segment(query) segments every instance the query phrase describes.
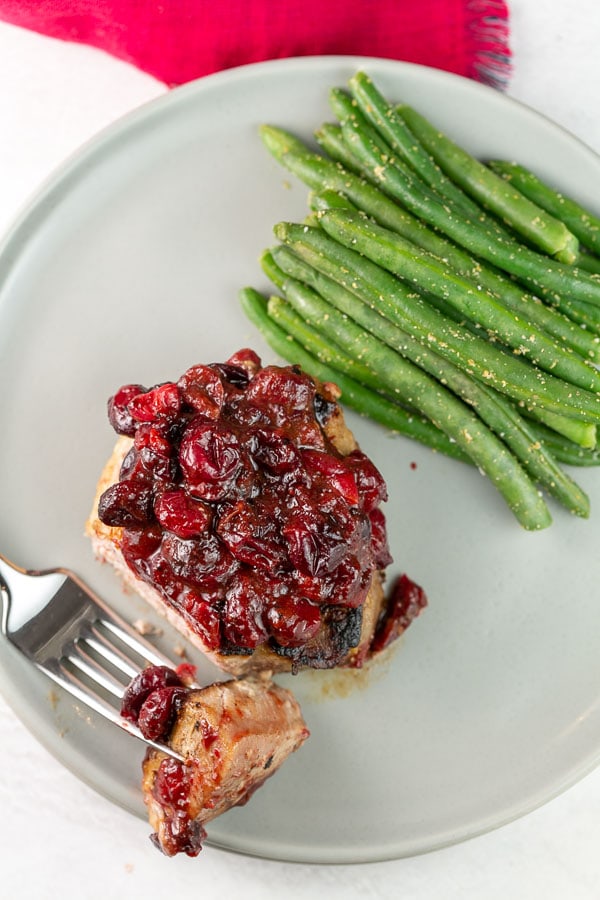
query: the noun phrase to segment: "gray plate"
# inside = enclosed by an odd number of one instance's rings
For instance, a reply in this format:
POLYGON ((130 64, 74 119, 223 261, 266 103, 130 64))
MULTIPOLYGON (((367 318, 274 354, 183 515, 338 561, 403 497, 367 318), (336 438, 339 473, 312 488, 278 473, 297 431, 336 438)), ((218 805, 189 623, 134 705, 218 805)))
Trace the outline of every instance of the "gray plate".
MULTIPOLYGON (((271 121, 307 136, 328 117, 327 90, 363 64, 391 97, 411 101, 478 155, 516 158, 600 209, 600 160, 588 149, 544 118, 485 87, 438 71, 395 62, 341 58, 309 58, 263 64, 219 74, 178 90, 126 117, 87 146, 42 190, 9 235, 0 254, 0 415, 2 426, 0 549, 19 564, 36 566, 69 565, 127 616, 152 618, 138 600, 125 596, 113 575, 95 562, 82 532, 98 475, 114 441, 105 416, 105 399, 123 382, 154 383, 176 377, 193 363, 224 359, 241 346, 252 345, 269 362, 275 358, 238 309, 237 290, 247 284, 267 288, 256 261, 278 219, 303 217, 307 193, 268 157, 257 136, 257 124, 271 121)), ((425 586, 431 604, 390 658, 363 675, 310 673, 290 680, 303 708, 313 737, 244 808, 229 812, 208 829, 212 845, 285 861, 330 862, 381 860, 419 853, 472 836, 519 816, 555 795, 597 764, 600 748, 599 477, 583 471, 579 479, 590 493, 595 514, 585 523, 556 510, 554 527, 537 535, 522 532, 488 482, 476 473, 349 416, 362 447, 374 457, 389 483, 388 521, 395 564, 425 586)), ((139 786, 140 746, 58 696, 3 643, 0 647, 1 688, 19 716, 67 767, 111 800, 143 816, 139 786)), ((166 630, 161 643, 170 651, 178 639, 166 630)))

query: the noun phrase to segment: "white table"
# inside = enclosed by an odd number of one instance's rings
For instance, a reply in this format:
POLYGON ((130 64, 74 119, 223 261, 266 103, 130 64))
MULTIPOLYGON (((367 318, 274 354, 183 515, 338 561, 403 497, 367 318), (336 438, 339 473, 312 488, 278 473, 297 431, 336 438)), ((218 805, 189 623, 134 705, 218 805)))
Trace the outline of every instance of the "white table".
MULTIPOLYGON (((40 747, 0 699, 0 898, 76 898, 172 896, 244 896, 246 900, 290 897, 364 898, 521 900, 596 900, 600 894, 600 770, 529 816, 470 842, 414 859, 356 867, 295 866, 239 857, 205 848, 199 860, 165 860, 147 841, 148 826, 114 807, 74 778, 40 747)), ((0 232, 6 229, 22 204, 54 167, 99 129, 127 111, 165 91, 161 84, 100 52, 49 40, 0 23, 0 232)), ((598 111, 600 64, 597 41, 600 30, 600 6, 596 0, 513 0, 512 21, 515 71, 508 93, 554 119, 600 152, 600 118, 598 111)))

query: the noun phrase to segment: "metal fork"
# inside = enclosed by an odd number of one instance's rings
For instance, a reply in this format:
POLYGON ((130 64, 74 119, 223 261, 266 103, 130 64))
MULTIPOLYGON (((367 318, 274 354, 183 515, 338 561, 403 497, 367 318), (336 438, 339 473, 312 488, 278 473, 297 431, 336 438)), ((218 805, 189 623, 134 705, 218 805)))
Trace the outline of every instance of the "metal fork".
POLYGON ((121 702, 128 682, 148 664, 173 667, 173 663, 139 635, 135 629, 117 615, 72 572, 62 568, 43 571, 25 570, 17 567, 0 554, 0 632, 42 672, 67 692, 105 718, 147 744, 178 759, 183 758, 165 745, 146 739, 135 725, 120 716, 121 702))

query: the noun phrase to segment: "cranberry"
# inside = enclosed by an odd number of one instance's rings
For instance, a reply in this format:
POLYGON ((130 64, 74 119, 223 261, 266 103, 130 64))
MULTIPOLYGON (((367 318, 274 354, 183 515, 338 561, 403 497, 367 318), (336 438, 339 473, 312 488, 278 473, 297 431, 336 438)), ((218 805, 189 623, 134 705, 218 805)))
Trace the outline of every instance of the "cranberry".
POLYGON ((134 439, 134 447, 142 458, 146 453, 146 459, 150 460, 156 457, 166 459, 170 458, 172 451, 171 444, 163 434, 159 428, 154 425, 146 424, 138 425, 134 439))
POLYGON ((325 485, 320 485, 319 501, 318 505, 321 514, 328 521, 334 524, 336 530, 349 546, 361 543, 364 539, 368 542, 370 538, 370 530, 368 521, 365 515, 356 507, 349 505, 336 488, 329 482, 325 485))
POLYGON ((206 598, 188 586, 182 593, 180 600, 182 607, 194 629, 201 637, 206 646, 217 651, 221 645, 221 620, 218 612, 206 598))
POLYGON ((120 468, 119 477, 121 480, 136 479, 140 477, 143 479, 148 474, 134 446, 132 446, 127 453, 124 458, 120 468))
POLYGON ((282 533, 287 543, 288 554, 294 566, 304 574, 312 576, 322 576, 334 570, 342 560, 346 552, 346 543, 341 533, 330 523, 313 510, 303 510, 291 514, 282 529, 282 533))
POLYGON ((175 671, 165 666, 150 666, 142 670, 131 682, 124 693, 121 710, 121 715, 126 719, 132 722, 137 723, 140 710, 144 702, 151 693, 159 688, 174 686, 181 687, 183 683, 175 671))
POLYGON ((232 508, 221 516, 216 532, 237 560, 268 571, 279 569, 288 562, 285 548, 280 540, 278 525, 275 519, 257 511, 255 507, 244 501, 239 501, 232 508))
POLYGON ((270 366, 262 369, 254 376, 247 389, 246 396, 248 402, 267 409, 273 418, 273 424, 282 425, 310 409, 312 411, 315 392, 315 386, 312 380, 292 367, 280 367, 270 366))
POLYGON ((136 432, 134 440, 134 448, 137 453, 136 466, 136 474, 140 465, 158 481, 171 481, 175 475, 175 468, 172 456, 172 448, 170 443, 162 433, 159 428, 154 425, 145 424, 139 426, 136 432))
POLYGON ((223 377, 223 379, 230 385, 239 389, 243 389, 247 387, 249 380, 249 375, 245 367, 226 363, 214 363, 210 366, 223 377))
POLYGON ((296 435, 296 440, 299 446, 312 448, 321 450, 325 450, 327 443, 322 431, 316 421, 301 419, 298 423, 295 429, 296 435))
POLYGON ((314 603, 319 605, 323 604, 336 605, 352 608, 360 606, 364 601, 370 585, 371 571, 369 566, 362 566, 356 555, 349 555, 341 561, 337 568, 323 576, 313 577, 296 573, 295 580, 298 592, 308 598, 314 603))
POLYGON ((293 573, 293 582, 292 589, 298 592, 299 595, 304 596, 313 602, 319 604, 328 602, 331 594, 332 583, 330 579, 306 575, 297 571, 293 573))
POLYGON ((212 367, 205 365, 196 365, 185 372, 178 382, 178 386, 185 401, 197 411, 207 418, 215 420, 219 418, 225 397, 225 390, 219 374, 212 367))
POLYGON ((150 835, 151 842, 167 856, 172 856, 183 851, 188 857, 197 857, 202 849, 202 842, 207 838, 207 832, 197 819, 190 819, 187 815, 175 813, 165 818, 162 843, 157 834, 150 835))
POLYGON ((374 561, 374 565, 379 569, 383 569, 390 565, 393 559, 390 553, 388 544, 386 526, 384 513, 380 509, 376 508, 369 512, 369 518, 371 525, 371 545, 374 561))
POLYGON ((155 523, 145 528, 124 530, 121 540, 120 547, 121 552, 126 562, 133 570, 138 572, 142 570, 149 574, 147 560, 159 549, 162 538, 162 529, 155 523))
POLYGON ((284 435, 281 430, 256 429, 253 433, 251 443, 252 447, 251 454, 254 461, 275 475, 280 475, 294 470, 300 465, 300 456, 292 440, 284 435))
POLYGON ((349 464, 353 466, 354 471, 362 501, 362 507, 365 512, 369 512, 388 499, 387 488, 384 480, 380 472, 369 458, 359 450, 354 450, 347 458, 349 464))
POLYGON ((191 782, 188 771, 184 763, 171 757, 167 757, 161 761, 153 785, 152 792, 156 800, 162 805, 174 810, 187 811, 188 807, 191 782))
POLYGON ((301 646, 314 638, 321 627, 321 618, 319 608, 304 597, 296 597, 289 595, 276 599, 276 602, 268 608, 266 616, 267 626, 272 637, 282 646, 301 646))
POLYGON ((206 836, 206 832, 200 823, 189 815, 190 796, 193 770, 180 761, 167 757, 161 761, 152 786, 153 797, 163 809, 163 829, 160 842, 157 835, 151 835, 152 842, 169 857, 181 852, 191 857, 197 856, 202 848, 202 842, 206 836))
POLYGON ((130 402, 128 408, 134 419, 138 422, 152 423, 173 421, 177 416, 181 406, 181 397, 176 384, 167 383, 155 387, 149 391, 133 398, 130 402))
POLYGON ((241 458, 239 440, 233 432, 218 424, 194 423, 186 431, 181 442, 179 459, 187 487, 194 495, 206 500, 217 500, 225 496, 241 466, 241 458))
POLYGON ((141 385, 137 384, 129 384, 121 387, 108 401, 108 416, 110 423, 116 432, 121 435, 133 436, 136 428, 136 423, 130 412, 128 407, 131 400, 135 397, 145 392, 146 389, 141 385))
POLYGON ((265 641, 268 635, 264 620, 264 604, 269 586, 267 581, 254 574, 243 573, 235 576, 227 592, 225 610, 224 631, 226 639, 232 644, 246 648, 253 649, 265 641))
POLYGON ((165 530, 169 531, 182 538, 190 538, 200 534, 207 530, 212 518, 212 511, 207 504, 189 497, 183 490, 163 491, 156 500, 154 508, 155 514, 159 522, 165 530))
POLYGON ((355 608, 364 605, 371 581, 371 572, 369 568, 362 568, 356 556, 350 556, 342 561, 331 577, 332 581, 332 602, 346 607, 355 608))
POLYGON ((396 581, 391 592, 386 611, 378 624, 376 632, 370 648, 371 652, 378 652, 391 644, 405 630, 427 605, 427 598, 423 589, 403 573, 396 581))
POLYGON ((163 537, 161 551, 163 558, 167 560, 172 570, 178 577, 202 586, 206 585, 209 590, 212 583, 226 580, 238 567, 236 561, 225 545, 214 535, 207 532, 195 539, 185 539, 166 533, 163 537))
POLYGON ((233 366, 245 370, 251 379, 261 368, 261 359, 251 348, 244 348, 234 354, 226 361, 225 365, 233 366))
POLYGON ((141 485, 131 481, 120 481, 110 486, 100 497, 98 508, 98 516, 103 523, 111 527, 129 527, 144 526, 150 523, 152 519, 152 492, 145 484, 141 485))
POLYGON ((344 498, 349 505, 358 506, 359 500, 358 487, 354 473, 343 458, 338 458, 329 453, 311 449, 304 449, 302 453, 302 461, 309 474, 318 473, 326 478, 328 483, 344 498))
POLYGON ((166 599, 175 606, 177 606, 179 596, 184 588, 184 584, 182 580, 176 576, 169 562, 163 555, 163 545, 161 542, 161 549, 148 558, 145 565, 138 564, 138 571, 141 577, 144 578, 161 592, 166 599))
POLYGON ((166 739, 169 735, 182 701, 187 693, 187 687, 174 685, 157 688, 151 692, 141 706, 138 718, 138 726, 144 737, 150 740, 157 741, 166 739))

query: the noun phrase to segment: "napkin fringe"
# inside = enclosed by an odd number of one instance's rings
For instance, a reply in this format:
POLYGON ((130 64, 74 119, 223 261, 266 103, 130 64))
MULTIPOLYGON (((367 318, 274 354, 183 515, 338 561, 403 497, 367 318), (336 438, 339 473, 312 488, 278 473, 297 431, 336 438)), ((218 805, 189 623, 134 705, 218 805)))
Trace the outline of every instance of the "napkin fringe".
MULTIPOLYGON (((288 13, 284 4, 274 4, 279 16, 268 16, 269 5, 253 0, 230 0, 232 9, 244 10, 246 5, 259 12, 257 28, 248 36, 242 32, 243 43, 240 48, 229 40, 225 19, 213 22, 208 13, 211 4, 197 0, 34 0, 0 0, 0 19, 62 39, 96 46, 148 72, 171 87, 220 69, 246 62, 298 54, 305 42, 295 40, 292 25, 295 16, 303 15, 304 0, 294 0, 288 13), (204 40, 223 43, 221 55, 215 53, 211 43, 205 54, 200 53, 204 40), (281 29, 285 40, 270 41, 266 24, 273 24, 275 38, 281 29), (205 33, 211 22, 215 32, 205 33)), ((424 0, 422 9, 408 0, 391 0, 390 4, 382 4, 382 22, 397 22, 390 35, 374 31, 370 42, 367 34, 356 33, 345 20, 339 34, 327 32, 312 50, 316 55, 338 52, 345 54, 373 55, 373 45, 380 48, 381 56, 440 67, 488 84, 501 90, 507 87, 511 73, 508 2, 502 0, 424 0)), ((332 14, 338 15, 343 7, 343 0, 336 0, 332 14)), ((363 23, 366 9, 357 3, 363 23)))
POLYGON ((468 0, 467 7, 469 16, 467 40, 471 44, 469 56, 471 59, 469 77, 488 84, 497 89, 506 90, 512 73, 509 24, 509 14, 507 4, 501 0, 468 0))

